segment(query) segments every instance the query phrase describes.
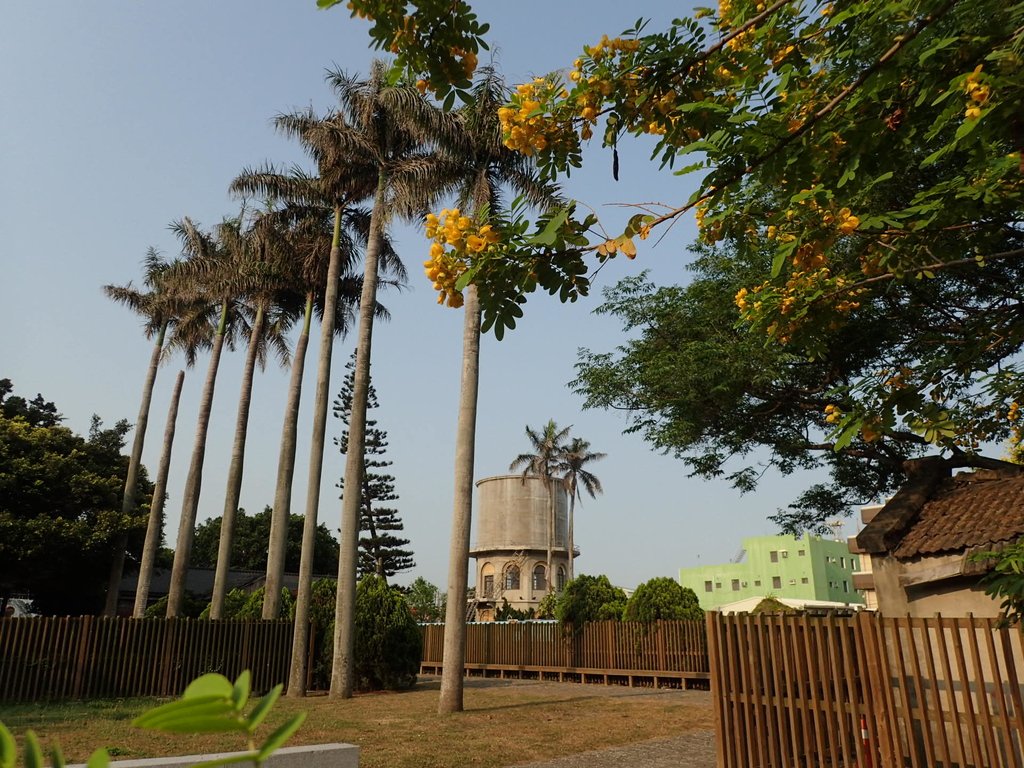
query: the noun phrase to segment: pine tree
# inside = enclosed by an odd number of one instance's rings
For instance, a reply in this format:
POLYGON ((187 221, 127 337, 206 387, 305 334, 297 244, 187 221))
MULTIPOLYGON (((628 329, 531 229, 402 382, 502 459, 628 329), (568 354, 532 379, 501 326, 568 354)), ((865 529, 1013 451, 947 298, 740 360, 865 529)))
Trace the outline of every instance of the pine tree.
MULTIPOLYGON (((415 566, 412 551, 404 548, 410 541, 397 535, 404 527, 397 509, 378 505, 398 500, 394 488, 394 476, 384 471, 393 463, 383 458, 388 446, 387 432, 377 426, 376 420, 366 418, 364 462, 360 503, 360 531, 367 535, 360 535, 357 569, 360 578, 373 574, 385 579, 415 566)), ((348 452, 349 435, 348 428, 354 384, 355 356, 355 352, 346 367, 347 373, 340 393, 334 404, 334 415, 343 420, 345 426, 341 438, 335 440, 343 454, 348 452)), ((371 381, 368 392, 367 411, 378 408, 376 392, 371 381)), ((344 494, 344 478, 338 484, 344 494)))

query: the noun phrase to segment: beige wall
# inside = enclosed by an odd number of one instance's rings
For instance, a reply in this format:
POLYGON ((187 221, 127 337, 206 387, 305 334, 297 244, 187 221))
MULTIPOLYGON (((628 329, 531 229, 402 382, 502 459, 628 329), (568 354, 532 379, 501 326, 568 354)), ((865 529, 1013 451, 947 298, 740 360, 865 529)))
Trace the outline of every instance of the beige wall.
MULTIPOLYGON (((549 494, 544 482, 540 477, 523 477, 518 474, 485 478, 477 482, 478 505, 476 519, 476 537, 473 550, 502 550, 519 551, 547 549, 549 522, 549 494)), ((555 505, 555 548, 567 548, 567 493, 558 481, 554 482, 555 505)))
POLYGON ((967 577, 957 574, 962 565, 963 555, 949 555, 917 558, 910 561, 898 561, 890 557, 871 557, 879 612, 884 616, 931 617, 938 613, 950 617, 965 616, 970 613, 978 617, 996 617, 999 613, 999 604, 977 587, 978 576, 967 577))

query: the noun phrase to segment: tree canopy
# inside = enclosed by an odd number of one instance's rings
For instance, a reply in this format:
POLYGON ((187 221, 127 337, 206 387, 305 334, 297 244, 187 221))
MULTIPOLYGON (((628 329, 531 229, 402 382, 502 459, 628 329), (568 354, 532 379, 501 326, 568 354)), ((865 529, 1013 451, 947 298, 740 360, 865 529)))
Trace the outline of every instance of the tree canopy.
POLYGON ((630 621, 650 622, 660 620, 703 620, 704 613, 693 590, 682 586, 671 577, 656 577, 639 585, 628 601, 623 614, 623 620, 630 621))
POLYGON ((557 599, 555 610, 555 616, 561 624, 575 626, 578 630, 585 622, 607 620, 619 620, 627 603, 625 593, 621 588, 613 586, 606 575, 592 576, 583 574, 570 581, 557 599))
MULTIPOLYGON (((267 565, 267 547, 272 517, 272 509, 268 506, 261 512, 249 516, 241 507, 237 515, 230 567, 246 570, 265 570, 267 565)), ((201 522, 196 529, 191 561, 193 567, 213 568, 216 564, 220 534, 221 518, 217 517, 201 522)), ((325 524, 318 524, 316 531, 313 566, 314 573, 333 575, 338 568, 339 544, 325 524)), ((285 555, 285 568, 287 572, 296 573, 300 564, 303 515, 290 515, 285 555)))
POLYGON ((30 592, 39 612, 65 615, 94 613, 101 607, 110 562, 120 535, 127 531, 129 552, 139 555, 153 488, 144 471, 139 474, 136 505, 129 514, 122 514, 121 500, 128 459, 121 452, 129 425, 124 420, 107 429, 95 415, 86 438, 59 424, 62 418, 54 405, 38 395, 31 402, 14 394, 10 379, 0 380, 0 600, 19 592, 30 592))
MULTIPOLYGON (((1024 372, 1019 361, 1024 329, 1021 296, 1024 199, 1021 104, 1024 87, 1024 3, 995 0, 817 0, 809 3, 720 0, 717 6, 653 31, 641 20, 631 29, 586 47, 566 69, 520 85, 501 114, 506 145, 535 158, 549 178, 567 174, 582 162, 582 144, 594 138, 613 151, 631 136, 654 137, 653 157, 665 171, 694 178, 697 190, 674 200, 640 204, 622 232, 593 234, 570 206, 531 228, 513 212, 506 227, 492 215, 498 242, 466 257, 471 265, 462 278, 504 298, 489 304, 498 317, 518 307, 539 284, 567 301, 585 290, 595 265, 620 255, 635 258, 648 238, 693 211, 702 243, 736 264, 716 287, 720 318, 736 331, 734 344, 721 348, 735 364, 717 395, 771 415, 764 428, 784 426, 785 439, 768 442, 776 467, 816 465, 815 453, 836 449, 842 456, 828 462, 842 489, 886 488, 898 481, 900 460, 929 446, 964 464, 978 463, 981 445, 1017 434, 1024 372), (580 260, 566 273, 541 275, 534 266, 561 237, 580 260), (769 409, 786 390, 797 393, 809 380, 811 392, 777 414, 769 409), (744 351, 770 363, 768 371, 744 370, 744 351), (810 379, 824 371, 826 386, 810 379)), ((642 420, 673 408, 679 422, 653 426, 655 436, 686 452, 703 472, 726 471, 722 461, 750 430, 708 401, 691 394, 639 402, 642 420)), ((430 54, 428 27, 437 24, 461 34, 467 51, 485 35, 465 2, 440 11, 383 0, 360 0, 356 12, 373 20, 375 37, 403 52, 402 63, 423 76, 417 56, 430 54)), ((669 296, 633 284, 611 298, 625 318, 630 291, 661 312, 669 296)), ((824 487, 809 490, 818 511, 842 506, 824 487)), ((671 339, 665 339, 665 354, 641 364, 661 363, 671 357, 671 339)), ((754 481, 749 468, 741 467, 736 478, 743 485, 754 481)), ((627 362, 641 365, 640 349, 627 362)))

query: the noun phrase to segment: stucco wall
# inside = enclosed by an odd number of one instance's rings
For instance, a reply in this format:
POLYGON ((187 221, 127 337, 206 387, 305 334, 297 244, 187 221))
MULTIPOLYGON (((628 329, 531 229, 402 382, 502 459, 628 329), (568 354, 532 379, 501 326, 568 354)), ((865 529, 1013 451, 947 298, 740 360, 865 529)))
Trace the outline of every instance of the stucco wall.
POLYGON ((909 561, 899 561, 891 557, 871 557, 879 612, 884 616, 931 617, 938 613, 950 617, 965 616, 970 613, 978 617, 996 617, 999 613, 999 603, 988 596, 977 586, 978 576, 966 577, 955 574, 964 560, 961 554, 917 558, 909 561))
MULTIPOLYGON (((477 482, 478 505, 476 519, 476 537, 473 551, 547 549, 549 520, 549 496, 543 480, 538 477, 523 477, 519 474, 484 478, 477 482)), ((560 483, 555 481, 553 489, 555 504, 555 548, 567 548, 567 495, 560 483)))

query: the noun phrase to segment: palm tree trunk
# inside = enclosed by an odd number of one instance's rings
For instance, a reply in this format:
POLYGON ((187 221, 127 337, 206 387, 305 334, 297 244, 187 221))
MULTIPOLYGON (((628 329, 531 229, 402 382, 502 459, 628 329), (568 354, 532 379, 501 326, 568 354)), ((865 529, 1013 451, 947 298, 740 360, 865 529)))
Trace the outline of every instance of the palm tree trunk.
MULTIPOLYGON (((161 326, 157 336, 144 384, 140 408, 135 426, 132 449, 129 462, 122 503, 122 519, 131 515, 135 507, 138 473, 143 450, 153 389, 163 349, 167 325, 166 320, 161 326)), ((118 537, 110 572, 103 615, 115 616, 127 542, 127 531, 118 537)))
POLYGON ((546 576, 547 580, 546 588, 549 594, 554 591, 554 582, 552 569, 553 565, 553 551, 555 540, 555 500, 553 488, 553 478, 546 476, 545 479, 549 501, 549 518, 547 550, 546 576))
POLYGON ((463 677, 465 658, 467 577, 469 565, 469 557, 475 451, 475 435, 479 381, 480 305, 476 287, 471 284, 466 287, 460 403, 456 437, 453 514, 450 545, 447 602, 445 615, 442 676, 438 713, 447 714, 463 710, 463 677))
POLYGON ((161 457, 155 484, 137 584, 133 616, 137 618, 143 618, 147 606, 154 563, 163 524, 163 514, 173 441, 175 435, 177 414, 184 377, 184 371, 179 371, 172 395, 168 412, 161 457))
POLYGON ((287 695, 298 697, 306 695, 306 685, 309 623, 313 562, 325 439, 336 312, 341 264, 340 236, 342 208, 335 205, 334 226, 321 328, 317 382, 314 405, 314 420, 311 447, 297 596, 296 600, 291 664, 287 695))
POLYGON ((226 497, 222 516, 214 583, 211 605, 210 618, 215 620, 224 618, 223 614, 233 547, 235 522, 239 503, 244 465, 245 449, 255 367, 258 351, 262 338, 265 319, 265 301, 258 304, 250 333, 250 338, 244 365, 232 455, 228 473, 226 497))
POLYGON ((185 583, 195 531, 195 525, 200 496, 206 441, 218 367, 223 347, 228 315, 228 304, 225 300, 222 307, 221 315, 211 351, 210 362, 200 405, 192 456, 183 496, 183 500, 167 605, 167 618, 175 618, 180 614, 185 592, 185 583))
MULTIPOLYGON (((352 404, 349 423, 349 439, 344 479, 344 488, 360 489, 364 467, 365 427, 368 396, 373 323, 378 279, 378 265, 383 229, 382 218, 387 175, 381 170, 378 180, 364 261, 364 275, 359 308, 359 331, 352 389, 352 404)), ((338 583, 336 601, 333 662, 330 695, 339 698, 351 698, 354 687, 354 658, 356 571, 358 552, 360 493, 344 494, 342 507, 338 583)))
POLYGON ((307 296, 303 326, 294 351, 291 376, 280 445, 278 470, 268 546, 268 558, 262 619, 277 619, 279 612, 290 518, 292 486, 294 474, 297 439, 297 429, 306 351, 308 344, 314 299, 311 292, 307 296))
POLYGON ((568 558, 567 577, 570 582, 574 577, 574 509, 576 494, 576 485, 574 480, 570 489, 570 502, 568 524, 568 558))

